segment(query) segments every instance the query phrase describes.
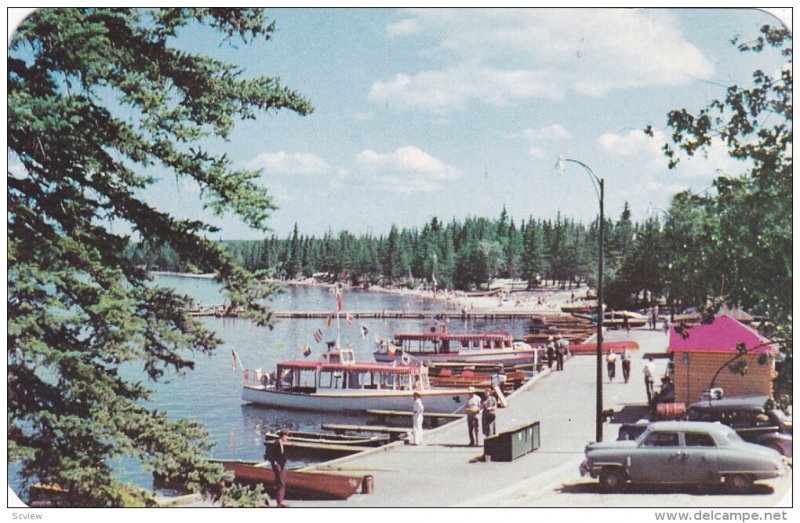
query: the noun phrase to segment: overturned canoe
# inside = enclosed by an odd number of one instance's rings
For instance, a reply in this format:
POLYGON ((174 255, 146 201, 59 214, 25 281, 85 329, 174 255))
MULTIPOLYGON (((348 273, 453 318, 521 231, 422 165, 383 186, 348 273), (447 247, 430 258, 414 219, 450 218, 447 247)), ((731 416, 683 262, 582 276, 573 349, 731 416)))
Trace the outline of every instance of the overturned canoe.
MULTIPOLYGON (((304 472, 287 470, 286 477, 286 494, 288 499, 332 499, 343 500, 348 498, 359 490, 364 482, 364 476, 355 476, 313 472, 304 472)), ((270 466, 251 461, 229 460, 211 460, 224 466, 225 471, 233 471, 236 481, 264 483, 271 495, 273 489, 275 476, 270 466)))

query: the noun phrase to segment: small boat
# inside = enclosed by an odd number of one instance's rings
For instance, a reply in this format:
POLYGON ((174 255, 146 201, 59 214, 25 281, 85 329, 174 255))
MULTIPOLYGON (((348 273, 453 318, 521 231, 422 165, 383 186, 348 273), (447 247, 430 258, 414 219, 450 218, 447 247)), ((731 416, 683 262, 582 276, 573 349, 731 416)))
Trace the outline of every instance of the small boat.
MULTIPOLYGON (((630 328, 646 326, 648 322, 648 317, 634 312, 626 311, 616 311, 612 312, 606 312, 604 316, 603 325, 610 328, 617 328, 624 327, 626 323, 630 328)), ((585 314, 573 313, 573 316, 596 323, 597 314, 585 314)))
POLYGON ((434 363, 445 362, 485 363, 512 365, 533 363, 537 351, 524 343, 514 343, 513 337, 507 332, 491 331, 481 334, 448 333, 445 322, 439 332, 409 334, 405 333, 395 334, 393 343, 381 343, 373 354, 377 362, 384 362, 417 360, 434 363))
POLYGON ((242 394, 242 400, 251 403, 278 408, 343 413, 353 412, 362 413, 367 410, 380 410, 411 411, 414 403, 413 394, 419 393, 426 411, 450 413, 462 410, 471 392, 465 389, 432 389, 428 377, 428 368, 419 361, 405 363, 356 363, 352 348, 330 348, 318 361, 292 360, 278 363, 274 380, 263 380, 259 372, 247 369, 242 394))
MULTIPOLYGON (((624 340, 622 341, 604 341, 602 345, 602 351, 604 355, 609 349, 613 349, 620 354, 625 347, 632 351, 639 349, 639 344, 632 340, 624 340)), ((574 354, 596 354, 597 345, 596 341, 594 342, 590 342, 572 345, 569 346, 569 350, 574 354)))
MULTIPOLYGON (((348 435, 343 435, 332 433, 302 432, 290 431, 288 438, 288 443, 308 443, 330 445, 370 447, 374 447, 381 446, 389 442, 389 438, 385 436, 371 436, 367 437, 348 435)), ((266 433, 265 438, 268 443, 279 438, 278 434, 274 433, 266 433)))
MULTIPOLYGON (((354 476, 314 472, 306 472, 286 470, 286 494, 288 499, 310 499, 315 500, 322 499, 345 500, 362 488, 364 481, 364 476, 354 476)), ((225 470, 233 472, 237 481, 262 483, 266 485, 267 491, 271 493, 274 485, 274 473, 269 465, 251 461, 229 460, 211 460, 212 462, 222 464, 225 470)))

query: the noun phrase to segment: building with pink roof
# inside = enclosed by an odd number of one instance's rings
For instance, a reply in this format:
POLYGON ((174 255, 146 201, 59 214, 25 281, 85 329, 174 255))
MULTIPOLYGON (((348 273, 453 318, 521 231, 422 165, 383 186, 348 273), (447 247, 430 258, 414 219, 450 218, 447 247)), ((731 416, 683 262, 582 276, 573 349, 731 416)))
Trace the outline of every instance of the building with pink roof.
POLYGON ((714 387, 722 388, 726 397, 749 395, 772 395, 772 382, 775 377, 774 365, 777 348, 752 328, 727 315, 719 315, 710 323, 689 324, 681 333, 676 325, 671 328, 668 350, 673 356, 674 369, 672 377, 675 388, 675 401, 689 404, 702 399, 703 391, 710 388, 714 379, 714 387), (732 362, 739 344, 744 344, 747 353, 732 362), (744 363, 748 367, 744 374, 738 371, 744 363))

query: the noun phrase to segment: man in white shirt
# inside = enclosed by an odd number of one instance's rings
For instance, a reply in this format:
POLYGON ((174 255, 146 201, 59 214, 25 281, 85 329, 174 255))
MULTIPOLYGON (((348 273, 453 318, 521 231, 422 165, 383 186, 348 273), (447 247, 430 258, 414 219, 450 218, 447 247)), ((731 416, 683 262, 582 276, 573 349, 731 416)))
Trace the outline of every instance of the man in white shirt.
POLYGON ((655 365, 652 357, 650 357, 645 365, 643 369, 645 385, 646 387, 648 405, 650 403, 653 396, 654 391, 654 387, 655 365))
POLYGON ((412 418, 413 422, 412 435, 412 445, 422 445, 423 439, 423 420, 424 406, 419 393, 415 392, 413 395, 414 399, 413 412, 412 418))
POLYGON ((466 404, 465 409, 467 416, 467 420, 470 442, 470 446, 478 446, 479 442, 479 417, 481 410, 481 399, 476 392, 473 392, 466 404))

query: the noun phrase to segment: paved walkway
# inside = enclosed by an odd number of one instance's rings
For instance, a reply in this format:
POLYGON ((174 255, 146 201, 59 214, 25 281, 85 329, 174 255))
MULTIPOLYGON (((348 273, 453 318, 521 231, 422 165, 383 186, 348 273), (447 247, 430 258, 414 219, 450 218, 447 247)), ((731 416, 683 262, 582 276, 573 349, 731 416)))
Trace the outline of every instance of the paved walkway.
MULTIPOLYGON (((586 444, 595 438, 595 358, 591 356, 577 356, 567 361, 563 372, 553 371, 539 377, 512 396, 508 409, 498 409, 497 430, 501 432, 522 424, 538 420, 541 424, 541 449, 509 463, 493 462, 474 462, 482 453, 482 447, 469 447, 465 420, 461 420, 432 431, 426 431, 423 446, 396 445, 376 452, 339 459, 335 464, 352 474, 371 474, 374 478, 374 492, 369 495, 356 495, 345 501, 293 501, 293 507, 410 507, 495 506, 524 486, 529 489, 547 485, 566 477, 580 478, 578 468, 586 444)), ((630 337, 638 342, 642 349, 635 353, 630 383, 624 384, 619 364, 615 383, 608 383, 604 367, 604 408, 619 408, 627 403, 645 403, 646 396, 643 380, 641 354, 666 350, 667 337, 660 331, 632 330, 630 337)), ((616 440, 618 425, 605 424, 604 440, 616 440)), ((629 336, 623 332, 608 332, 606 339, 623 339, 629 336)), ((659 373, 663 373, 667 360, 656 360, 659 373)))

